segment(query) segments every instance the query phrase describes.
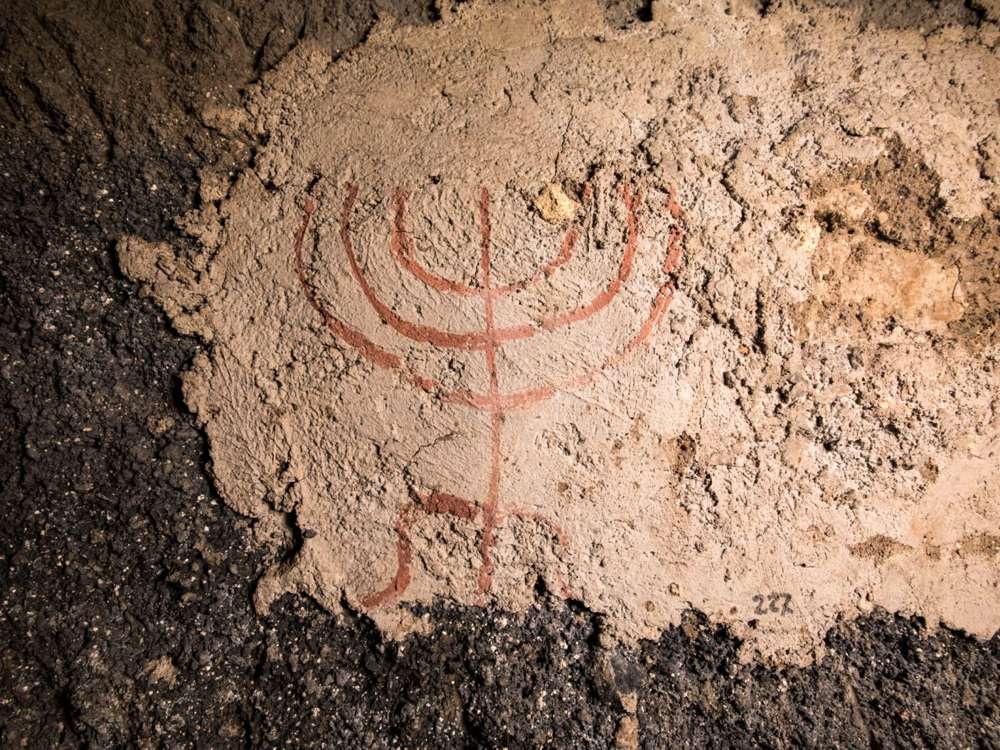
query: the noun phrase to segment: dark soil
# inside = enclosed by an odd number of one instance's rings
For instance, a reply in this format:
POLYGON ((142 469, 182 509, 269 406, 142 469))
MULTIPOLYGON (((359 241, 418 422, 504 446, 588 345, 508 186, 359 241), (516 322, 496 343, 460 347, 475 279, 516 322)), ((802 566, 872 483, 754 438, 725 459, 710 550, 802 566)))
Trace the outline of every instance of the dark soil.
MULTIPOLYGON (((198 170, 208 165, 239 169, 253 158, 255 144, 245 136, 226 137, 206 126, 205 105, 229 102, 303 37, 317 38, 337 52, 359 42, 379 14, 389 12, 410 23, 434 22, 436 6, 418 2, 192 0, 42 0, 6 3, 0 12, 0 370, 0 593, 0 735, 4 747, 608 747, 627 739, 630 711, 637 715, 642 747, 763 746, 1000 747, 1000 638, 986 643, 882 612, 829 633, 830 655, 812 668, 776 670, 737 662, 737 641, 696 614, 638 652, 612 653, 600 648, 600 618, 539 593, 538 606, 522 618, 478 609, 437 608, 431 635, 386 644, 365 618, 334 618, 307 599, 286 596, 267 619, 254 615, 250 595, 263 563, 250 544, 250 525, 223 506, 207 477, 205 440, 179 397, 178 374, 195 353, 196 343, 173 333, 161 313, 116 268, 114 244, 123 232, 176 243, 185 241, 172 218, 198 204, 198 170)), ((613 21, 622 25, 647 18, 648 2, 613 2, 613 21)))

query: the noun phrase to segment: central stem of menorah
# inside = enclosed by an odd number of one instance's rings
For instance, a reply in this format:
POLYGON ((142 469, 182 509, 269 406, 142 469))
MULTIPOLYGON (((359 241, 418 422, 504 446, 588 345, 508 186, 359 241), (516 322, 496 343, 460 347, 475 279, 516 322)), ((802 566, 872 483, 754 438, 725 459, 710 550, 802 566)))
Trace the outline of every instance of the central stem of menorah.
MULTIPOLYGON (((484 326, 470 331, 450 331, 405 319, 380 298, 356 255, 351 234, 351 216, 358 189, 349 184, 340 216, 340 237, 347 265, 361 292, 386 326, 405 338, 440 348, 483 352, 489 385, 485 393, 450 387, 416 370, 398 354, 390 351, 332 313, 308 278, 302 249, 309 222, 319 206, 312 197, 306 197, 303 220, 294 238, 294 270, 307 300, 331 333, 377 366, 398 372, 406 381, 438 397, 443 404, 458 404, 489 414, 490 468, 485 498, 479 504, 438 490, 426 494, 412 490, 412 500, 403 504, 395 522, 397 569, 388 586, 360 600, 367 609, 396 601, 410 585, 413 552, 410 532, 420 513, 445 515, 468 522, 482 514, 477 588, 481 596, 490 590, 495 566, 492 556, 498 528, 511 516, 547 527, 563 548, 567 543, 561 527, 546 516, 509 505, 501 514, 500 499, 502 429, 506 413, 545 401, 561 391, 583 387, 595 381, 607 367, 618 364, 648 340, 674 295, 672 273, 680 263, 683 231, 677 224, 671 228, 666 256, 661 267, 663 279, 644 320, 625 345, 592 367, 554 381, 507 392, 500 391, 497 368, 497 351, 506 343, 542 334, 550 334, 588 319, 612 303, 632 274, 638 239, 636 197, 626 184, 620 192, 625 211, 625 242, 616 273, 594 297, 570 309, 546 316, 536 324, 496 325, 495 301, 526 291, 570 260, 579 234, 574 226, 567 230, 559 253, 532 275, 508 285, 496 285, 493 278, 489 192, 480 188, 479 217, 481 239, 478 283, 470 285, 439 276, 418 263, 413 240, 404 227, 405 193, 398 192, 389 248, 401 266, 431 289, 483 300, 484 326)), ((666 207, 676 223, 684 219, 671 186, 666 207)), ((561 583, 564 595, 569 595, 566 583, 561 583)), ((585 203, 589 194, 589 184, 584 191, 585 203)))
POLYGON ((481 251, 480 280, 484 290, 484 312, 486 339, 484 351, 489 382, 490 426, 490 474, 487 494, 483 507, 483 532, 480 544, 481 564, 478 581, 480 593, 484 593, 489 589, 492 580, 493 562, 491 556, 499 505, 501 450, 501 435, 503 419, 503 411, 500 405, 500 396, 496 362, 495 322, 491 272, 491 228, 489 216, 489 195, 485 186, 480 193, 481 251))

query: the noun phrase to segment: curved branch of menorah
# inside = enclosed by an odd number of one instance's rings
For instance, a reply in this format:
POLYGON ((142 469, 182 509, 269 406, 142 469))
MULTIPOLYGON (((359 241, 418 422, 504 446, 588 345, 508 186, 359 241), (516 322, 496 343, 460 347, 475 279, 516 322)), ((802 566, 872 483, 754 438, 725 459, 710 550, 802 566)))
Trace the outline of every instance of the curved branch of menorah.
POLYGON ((424 284, 436 290, 466 296, 475 296, 481 298, 490 293, 495 297, 506 297, 533 287, 572 259, 579 232, 573 227, 567 230, 558 253, 544 264, 531 276, 509 284, 495 287, 488 291, 482 287, 455 281, 432 272, 418 261, 415 242, 412 236, 404 227, 404 219, 408 194, 401 190, 397 190, 395 196, 396 207, 392 223, 392 230, 390 240, 390 249, 400 266, 424 284))
MULTIPOLYGON (((307 278, 302 249, 310 221, 319 206, 312 197, 306 197, 303 220, 294 237, 294 270, 305 296, 330 332, 378 366, 397 371, 411 383, 423 390, 436 395, 444 402, 460 404, 480 410, 490 410, 495 404, 504 410, 519 409, 552 397, 558 392, 584 387, 598 378, 604 371, 626 359, 649 338, 673 297, 674 287, 670 275, 679 265, 682 258, 683 231, 678 227, 672 229, 662 270, 665 277, 653 300, 648 314, 635 333, 622 347, 596 366, 574 376, 567 377, 548 385, 495 394, 473 392, 466 389, 449 389, 435 379, 414 372, 399 355, 385 349, 360 331, 342 321, 328 310, 307 278)), ((549 320, 572 318, 568 323, 582 321, 612 300, 606 298, 610 289, 614 296, 630 273, 635 250, 638 221, 630 191, 623 189, 630 220, 631 253, 626 249, 627 266, 605 291, 586 305, 549 320)), ((348 233, 350 212, 357 193, 356 187, 351 186, 341 217, 342 240, 348 233)), ((683 212, 677 202, 675 190, 671 186, 666 207, 675 219, 683 220, 683 212)), ((497 329, 486 339, 494 346, 503 342, 497 335, 502 329, 497 329)), ((540 332, 538 327, 524 326, 534 333, 540 332)), ((357 266, 357 259, 351 252, 348 257, 357 266)), ((545 324, 544 320, 540 327, 546 331, 545 324)))
MULTIPOLYGON (((400 334, 412 340, 440 347, 468 350, 485 350, 490 346, 532 337, 542 330, 550 332, 592 316, 611 303, 631 275, 637 245, 638 225, 633 195, 627 186, 623 186, 622 197, 626 207, 626 241, 616 276, 608 283, 607 287, 589 301, 573 310, 544 318, 538 326, 527 324, 496 328, 491 332, 484 330, 453 332, 405 320, 380 298, 368 280, 357 257, 350 231, 350 219, 358 191, 357 185, 348 185, 348 194, 341 211, 341 239, 352 275, 367 300, 383 321, 400 334)), ((488 230, 488 208, 483 209, 489 199, 484 187, 481 211, 481 233, 485 236, 488 230)), ((493 299, 493 290, 485 298, 493 299)))

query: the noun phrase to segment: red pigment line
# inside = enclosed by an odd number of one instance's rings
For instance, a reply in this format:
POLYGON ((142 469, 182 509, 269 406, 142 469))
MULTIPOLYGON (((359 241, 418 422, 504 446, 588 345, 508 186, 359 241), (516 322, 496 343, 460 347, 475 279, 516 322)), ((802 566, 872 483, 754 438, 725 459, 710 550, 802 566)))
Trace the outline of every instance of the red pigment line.
POLYGON ((464 520, 472 520, 479 510, 470 502, 457 496, 445 493, 435 492, 426 497, 421 497, 421 509, 428 513, 451 515, 464 520))
POLYGON ((369 609, 393 602, 405 591, 411 580, 412 550, 408 530, 413 520, 410 507, 406 507, 400 513, 394 528, 397 534, 396 550, 397 554, 397 571, 392 580, 383 590, 376 592, 361 600, 362 607, 369 609))
MULTIPOLYGON (((397 189, 395 196, 396 207, 390 240, 390 250, 401 266, 416 278, 428 286, 439 291, 454 293, 464 296, 473 296, 484 297, 487 293, 485 289, 455 281, 434 273, 418 262, 415 244, 412 236, 406 232, 404 221, 407 193, 397 189)), ((493 288, 491 292, 494 297, 506 297, 534 286, 572 258, 579 234, 575 228, 570 228, 566 233, 558 253, 548 261, 532 276, 507 285, 493 288)))
POLYGON ((412 579, 412 544, 409 534, 409 530, 415 521, 414 514, 417 509, 429 514, 451 515, 464 520, 472 520, 478 511, 474 505, 465 499, 449 494, 434 491, 428 496, 419 496, 420 505, 406 505, 400 512, 394 527, 397 534, 396 552, 397 558, 397 569, 393 578, 385 588, 362 599, 360 604, 365 608, 373 608, 394 602, 406 591, 412 579))
POLYGON ((682 259, 683 247, 682 248, 683 232, 681 229, 675 227, 671 229, 668 245, 668 253, 661 270, 665 273, 672 273, 679 265, 682 259))
POLYGON ((685 214, 683 209, 677 201, 677 191, 675 186, 671 184, 667 185, 668 197, 666 202, 666 206, 673 219, 680 221, 685 221, 685 214))
MULTIPOLYGON (((582 388, 591 383, 610 367, 620 363, 640 347, 651 335, 660 319, 672 300, 675 293, 672 281, 668 280, 661 286, 651 307, 650 312, 637 333, 617 352, 600 365, 576 376, 562 380, 554 384, 507 393, 499 394, 497 398, 497 405, 501 412, 524 408, 551 398, 558 392, 582 388)), ((457 403, 483 410, 491 407, 491 397, 466 391, 454 391, 443 396, 445 403, 457 403)))
POLYGON ((605 370, 622 362, 642 345, 651 335, 660 319, 672 300, 674 293, 672 282, 668 281, 660 289, 648 315, 640 329, 625 345, 622 349, 607 359, 600 365, 574 377, 565 379, 555 384, 537 388, 532 388, 500 395, 498 406, 504 411, 523 408, 551 398, 558 392, 582 388, 594 382, 605 370))
POLYGON ((489 216, 489 195, 487 189, 482 187, 480 199, 481 255, 482 286, 487 293, 484 299, 484 315, 487 338, 485 357, 489 380, 490 432, 491 443, 490 450, 491 465, 488 490, 483 509, 483 530, 480 548, 482 562, 479 574, 478 585, 481 595, 490 589, 495 565, 490 552, 495 542, 500 479, 502 415, 499 405, 499 389, 496 362, 495 320, 493 304, 490 249, 491 227, 489 216))
MULTIPOLYGON (((573 378, 567 379, 555 385, 526 390, 500 396, 500 407, 505 410, 521 408, 552 397, 558 391, 580 388, 591 383, 607 369, 624 361, 650 338, 660 320, 672 301, 676 291, 672 279, 666 279, 659 289, 651 307, 650 312, 637 333, 625 345, 620 351, 610 357, 601 365, 573 378)), ((684 230, 675 226, 671 231, 668 246, 667 256, 663 265, 663 270, 668 273, 676 269, 682 259, 684 230)), ((682 220, 684 216, 682 209, 675 202, 676 191, 671 185, 668 189, 670 197, 666 205, 671 215, 682 220)))

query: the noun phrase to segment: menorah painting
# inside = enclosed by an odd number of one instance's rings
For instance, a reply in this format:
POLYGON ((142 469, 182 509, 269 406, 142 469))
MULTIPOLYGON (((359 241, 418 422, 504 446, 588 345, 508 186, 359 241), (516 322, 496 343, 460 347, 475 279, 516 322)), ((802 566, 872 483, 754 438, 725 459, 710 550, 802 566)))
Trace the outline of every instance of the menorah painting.
MULTIPOLYGON (((324 208, 311 195, 304 199, 303 218, 292 243, 294 270, 302 292, 328 332, 380 368, 394 371, 409 387, 433 394, 443 402, 484 413, 489 419, 489 441, 481 449, 489 456, 487 490, 483 497, 462 497, 443 488, 414 493, 396 517, 396 571, 390 582, 360 600, 365 608, 376 608, 397 602, 405 593, 411 581, 412 554, 410 532, 422 515, 439 514, 478 523, 479 562, 476 588, 481 598, 490 591, 496 566, 493 554, 497 532, 509 518, 540 524, 564 546, 570 543, 558 520, 527 509, 505 496, 502 472, 507 416, 517 410, 528 410, 563 391, 585 388, 610 370, 623 365, 654 334, 675 293, 674 275, 682 261, 683 215, 673 186, 668 186, 661 210, 673 222, 663 246, 642 249, 658 254, 659 279, 643 315, 631 322, 632 328, 623 342, 595 355, 594 360, 553 382, 510 390, 501 387, 500 354, 513 342, 541 337, 557 337, 607 308, 633 279, 639 245, 641 197, 637 188, 625 183, 607 198, 619 201, 623 223, 615 270, 595 294, 564 309, 544 311, 540 319, 509 324, 497 322, 496 307, 501 301, 529 291, 570 264, 581 238, 580 222, 571 222, 548 260, 513 280, 497 280, 490 190, 484 186, 476 191, 474 203, 478 224, 479 246, 469 248, 479 262, 473 282, 448 277, 426 266, 407 223, 408 192, 398 189, 392 197, 392 215, 386 226, 384 247, 401 269, 433 293, 452 297, 457 304, 476 306, 481 311, 482 327, 468 330, 451 330, 399 315, 381 296, 368 276, 352 232, 352 218, 359 195, 358 185, 346 184, 337 212, 339 252, 327 256, 341 263, 383 325, 412 342, 438 350, 457 350, 475 354, 485 375, 486 388, 481 390, 445 383, 411 366, 404 358, 374 341, 370 334, 340 318, 332 304, 317 294, 315 274, 324 272, 325 266, 313 264, 304 249, 311 222, 324 208)), ((584 213, 595 200, 590 184, 580 189, 584 213)), ((568 597, 571 592, 563 581, 561 594, 568 597)))
MULTIPOLYGON (((731 629, 750 651, 798 660, 822 645, 831 625, 878 607, 939 620, 989 638, 996 630, 997 522, 998 384, 991 312, 993 219, 978 218, 993 185, 995 95, 987 46, 963 48, 954 56, 885 58, 886 28, 870 38, 865 66, 842 65, 845 47, 834 45, 819 77, 789 62, 783 35, 749 33, 760 19, 750 6, 714 16, 698 5, 688 37, 678 33, 682 3, 653 3, 658 20, 613 30, 597 3, 567 0, 541 3, 456 2, 448 20, 417 26, 380 19, 359 49, 331 60, 328 46, 300 44, 247 95, 246 105, 218 120, 255 144, 249 169, 204 176, 200 208, 177 219, 194 242, 175 246, 130 237, 120 244, 120 264, 198 349, 182 376, 184 400, 206 435, 214 501, 235 511, 262 563, 251 585, 258 613, 302 595, 332 613, 362 612, 387 637, 407 637, 433 620, 433 607, 488 607, 514 614, 570 599, 601 618, 601 638, 620 643, 657 638, 692 609, 731 629), (915 96, 912 81, 937 81, 934 97, 915 96)), ((839 40, 846 10, 816 20, 839 40)))

